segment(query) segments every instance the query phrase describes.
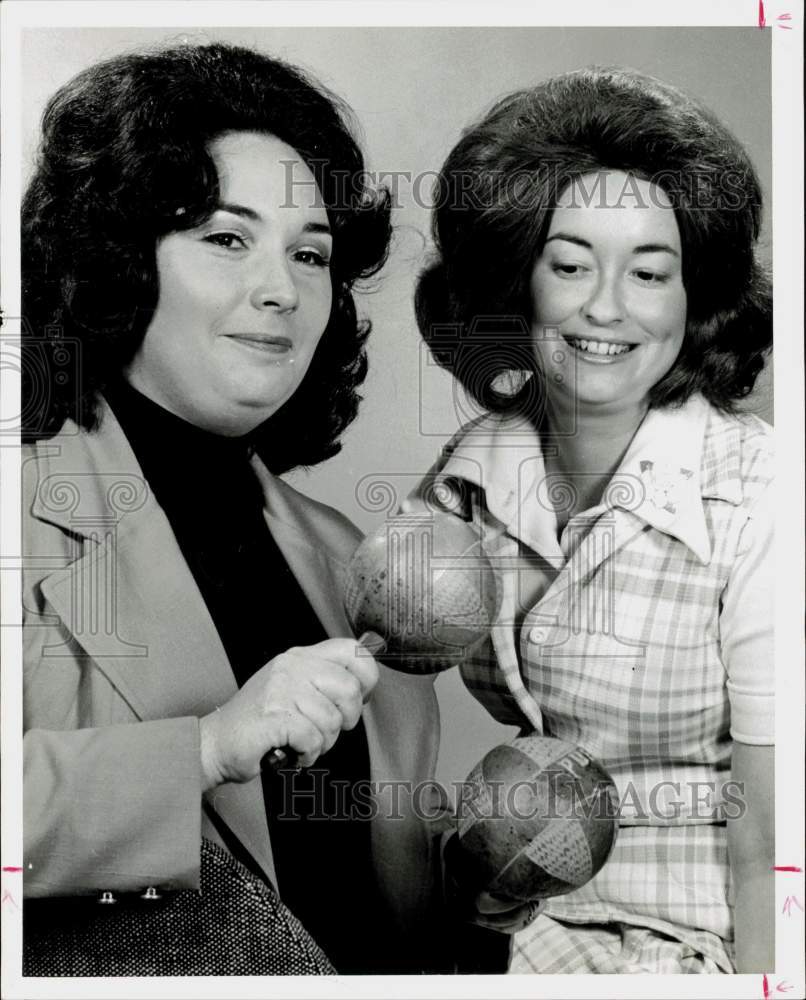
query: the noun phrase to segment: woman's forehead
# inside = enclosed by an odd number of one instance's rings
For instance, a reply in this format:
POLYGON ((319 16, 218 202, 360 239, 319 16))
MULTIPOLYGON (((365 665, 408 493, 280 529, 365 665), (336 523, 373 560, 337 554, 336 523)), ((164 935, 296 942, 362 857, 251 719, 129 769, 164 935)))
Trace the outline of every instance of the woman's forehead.
POLYGON ((550 222, 549 237, 570 228, 576 234, 606 235, 621 234, 627 239, 639 241, 636 245, 660 239, 679 247, 680 242, 678 225, 671 201, 663 189, 653 182, 624 171, 601 170, 578 176, 562 191, 550 222))
POLYGON ((257 207, 270 204, 288 209, 299 208, 313 215, 322 214, 322 222, 326 221, 326 213, 316 181, 310 169, 297 150, 274 135, 255 132, 226 132, 210 142, 210 154, 217 169, 221 201, 257 207))

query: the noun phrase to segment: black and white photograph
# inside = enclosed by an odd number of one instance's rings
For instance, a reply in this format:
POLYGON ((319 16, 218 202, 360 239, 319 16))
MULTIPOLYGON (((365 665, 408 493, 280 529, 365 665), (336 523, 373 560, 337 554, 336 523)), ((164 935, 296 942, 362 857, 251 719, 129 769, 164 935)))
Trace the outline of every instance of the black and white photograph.
POLYGON ((95 4, 9 1, 2 6, 2 402, 0 406, 3 806, 2 866, 3 995, 11 998, 127 996, 771 997, 804 995, 803 120, 803 4, 612 5, 294 2, 95 4))

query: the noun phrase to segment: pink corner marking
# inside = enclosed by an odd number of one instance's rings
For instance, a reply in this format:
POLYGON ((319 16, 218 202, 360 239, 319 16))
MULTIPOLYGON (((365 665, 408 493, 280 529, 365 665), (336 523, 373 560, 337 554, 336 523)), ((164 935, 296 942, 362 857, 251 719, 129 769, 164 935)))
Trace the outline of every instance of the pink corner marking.
POLYGON ((759 0, 758 9, 758 26, 761 30, 766 26, 766 22, 764 8, 763 0, 759 0))
POLYGON ((23 867, 13 866, 3 866, 2 869, 3 872, 10 872, 14 873, 23 871, 23 867))
POLYGON ((788 916, 792 915, 793 906, 797 907, 803 912, 804 908, 796 896, 787 895, 782 911, 788 916))
POLYGON ((793 987, 785 981, 781 982, 776 987, 777 992, 785 993, 790 991, 793 987))
POLYGON ((772 870, 779 872, 801 872, 802 868, 795 866, 786 865, 784 866, 773 866, 772 870))
POLYGON ((763 992, 764 1000, 769 1000, 771 994, 770 994, 768 978, 765 973, 763 976, 763 992))
POLYGON ((6 902, 10 902, 14 907, 16 909, 20 909, 11 893, 7 890, 5 890, 0 901, 0 905, 4 905, 6 902))

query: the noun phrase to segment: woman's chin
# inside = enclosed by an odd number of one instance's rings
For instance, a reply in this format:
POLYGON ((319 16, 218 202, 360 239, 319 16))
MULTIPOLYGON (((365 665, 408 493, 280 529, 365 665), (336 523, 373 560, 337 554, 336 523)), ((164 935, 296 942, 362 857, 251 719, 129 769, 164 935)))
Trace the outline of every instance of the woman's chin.
POLYGON ((266 378, 245 378, 228 382, 206 408, 205 417, 218 434, 236 436, 248 433, 267 420, 294 394, 298 387, 298 381, 279 374, 266 378))
POLYGON ((219 398, 202 407, 197 407, 193 413, 188 415, 189 421, 204 430, 223 437, 239 437, 250 433, 272 416, 282 403, 259 396, 252 397, 242 393, 236 397, 219 398))
POLYGON ((634 387, 629 385, 629 381, 600 375, 591 379, 580 377, 577 371, 573 386, 554 387, 556 395, 558 390, 566 398, 566 406, 569 402, 578 410, 593 408, 614 410, 635 408, 636 403, 634 387))

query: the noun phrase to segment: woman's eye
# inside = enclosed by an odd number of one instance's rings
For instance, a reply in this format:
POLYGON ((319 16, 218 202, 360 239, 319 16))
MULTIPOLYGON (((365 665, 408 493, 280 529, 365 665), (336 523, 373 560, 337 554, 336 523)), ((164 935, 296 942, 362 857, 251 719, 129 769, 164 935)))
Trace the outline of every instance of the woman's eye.
POLYGON ((241 247, 245 247, 245 240, 240 234, 228 231, 223 231, 209 234, 204 237, 205 241, 219 247, 226 249, 233 249, 241 247))
POLYGON ((668 276, 665 274, 645 269, 636 269, 633 273, 642 283, 649 284, 660 284, 664 283, 668 280, 668 276))
POLYGON ((558 262, 552 265, 552 269, 558 276, 565 278, 570 278, 577 277, 583 274, 586 270, 583 266, 578 264, 564 263, 558 262))
POLYGON ((321 268, 328 268, 330 262, 329 258, 318 250, 311 248, 303 248, 294 252, 294 259, 305 265, 321 268))

